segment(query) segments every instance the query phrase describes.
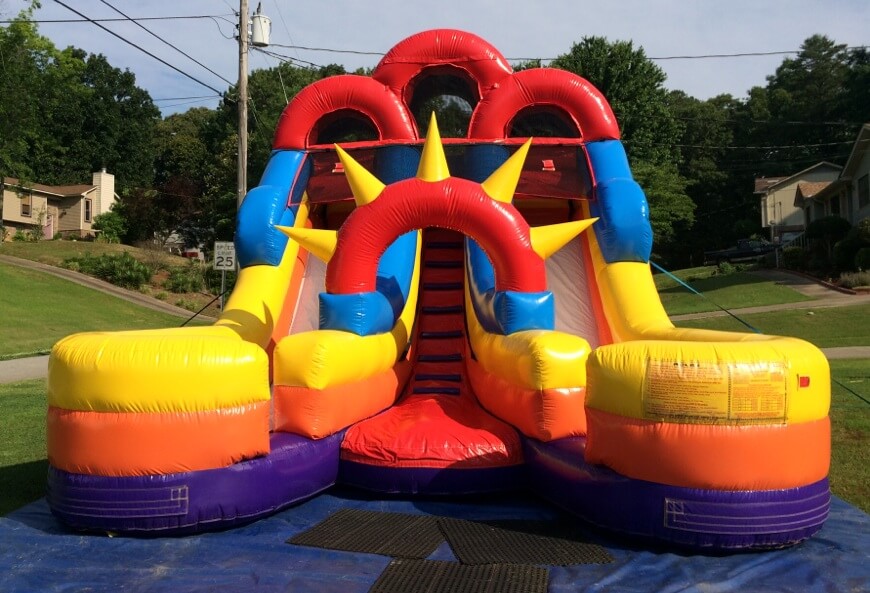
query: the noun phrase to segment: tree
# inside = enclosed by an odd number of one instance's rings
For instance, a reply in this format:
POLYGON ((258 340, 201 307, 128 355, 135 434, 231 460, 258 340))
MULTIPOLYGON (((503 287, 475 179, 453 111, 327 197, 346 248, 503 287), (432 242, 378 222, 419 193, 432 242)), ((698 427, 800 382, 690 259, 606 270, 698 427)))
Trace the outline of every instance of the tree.
POLYGON ((32 1, 29 6, 18 14, 8 26, 0 29, 0 56, 2 60, 2 75, 0 79, 0 174, 27 180, 32 179, 33 171, 29 161, 29 155, 39 136, 39 115, 37 97, 41 96, 44 86, 41 71, 54 58, 55 50, 50 41, 38 35, 35 25, 31 21, 33 13, 39 4, 32 1))
POLYGON ((3 173, 48 184, 80 183, 103 166, 112 171, 121 184, 149 185, 153 167, 152 130, 159 117, 159 112, 145 91, 137 87, 132 73, 112 67, 102 55, 91 55, 72 47, 59 51, 50 40, 40 36, 31 18, 39 3, 34 1, 8 27, 0 29, 0 53, 3 69, 0 79, 0 167, 3 173))

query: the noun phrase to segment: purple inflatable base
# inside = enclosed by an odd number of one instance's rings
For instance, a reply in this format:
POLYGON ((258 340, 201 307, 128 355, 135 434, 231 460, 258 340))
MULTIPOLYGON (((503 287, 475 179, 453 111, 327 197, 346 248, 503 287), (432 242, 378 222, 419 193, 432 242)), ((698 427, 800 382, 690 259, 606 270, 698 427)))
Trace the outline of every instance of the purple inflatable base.
POLYGON ((320 440, 313 440, 288 433, 273 433, 270 438, 271 451, 269 455, 241 462, 225 468, 164 475, 113 477, 73 474, 49 467, 47 500, 52 513, 65 524, 78 529, 148 535, 185 534, 231 527, 252 521, 324 491, 336 482, 340 446, 344 431, 320 440))
POLYGON ((527 474, 525 465, 521 464, 509 466, 458 469, 454 468, 401 468, 378 466, 341 460, 339 466, 339 483, 369 491, 387 494, 405 494, 431 496, 452 495, 471 495, 514 491, 526 488, 527 474))
POLYGON ((546 443, 524 437, 525 458, 533 491, 543 498, 592 524, 612 532, 698 550, 723 551, 778 548, 793 545, 810 537, 821 528, 828 515, 831 497, 827 479, 802 487, 781 490, 728 492, 675 487, 627 478, 601 466, 588 465, 584 461, 585 437, 574 437, 546 443))

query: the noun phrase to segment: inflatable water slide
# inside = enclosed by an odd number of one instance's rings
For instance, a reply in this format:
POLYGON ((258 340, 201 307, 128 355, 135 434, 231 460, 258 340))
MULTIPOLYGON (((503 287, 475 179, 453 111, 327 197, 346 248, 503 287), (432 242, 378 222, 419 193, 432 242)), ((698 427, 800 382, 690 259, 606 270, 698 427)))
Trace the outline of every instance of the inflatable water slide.
POLYGON ((582 77, 544 67, 514 72, 500 52, 474 34, 437 29, 406 38, 385 55, 371 76, 337 75, 309 85, 290 102, 279 121, 267 170, 240 207, 235 239, 240 269, 237 284, 214 326, 74 334, 55 344, 49 364, 48 501, 54 515, 73 528, 121 533, 179 534, 227 527, 254 520, 340 484, 391 495, 475 495, 525 489, 608 531, 709 550, 760 549, 795 544, 820 530, 829 509, 829 369, 816 347, 793 338, 675 328, 662 308, 649 268, 652 238, 645 195, 631 175, 616 119, 605 97, 582 77), (420 114, 443 96, 463 98, 473 109, 465 136, 441 138, 435 119, 420 114))

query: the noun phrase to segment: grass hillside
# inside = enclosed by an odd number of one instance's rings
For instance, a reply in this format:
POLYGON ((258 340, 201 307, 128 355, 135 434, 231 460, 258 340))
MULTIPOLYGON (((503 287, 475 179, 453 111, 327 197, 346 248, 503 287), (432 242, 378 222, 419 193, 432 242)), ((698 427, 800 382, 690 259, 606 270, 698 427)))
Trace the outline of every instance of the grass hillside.
POLYGON ((184 322, 183 318, 145 308, 116 297, 41 272, 0 263, 0 312, 0 360, 46 353, 57 340, 75 332, 170 327, 177 326, 184 322))
MULTIPOLYGON (((126 253, 149 268, 150 278, 138 289, 142 293, 194 312, 199 310, 213 300, 219 289, 210 290, 204 279, 205 275, 217 274, 207 266, 166 252, 161 249, 147 249, 125 245, 80 241, 55 240, 34 242, 10 242, 0 243, 0 255, 6 255, 38 262, 57 267, 68 267, 76 271, 87 272, 75 264, 63 264, 72 260, 86 258, 98 258, 105 255, 115 256, 126 253)), ((213 303, 202 313, 215 318, 219 313, 217 303, 213 303)))

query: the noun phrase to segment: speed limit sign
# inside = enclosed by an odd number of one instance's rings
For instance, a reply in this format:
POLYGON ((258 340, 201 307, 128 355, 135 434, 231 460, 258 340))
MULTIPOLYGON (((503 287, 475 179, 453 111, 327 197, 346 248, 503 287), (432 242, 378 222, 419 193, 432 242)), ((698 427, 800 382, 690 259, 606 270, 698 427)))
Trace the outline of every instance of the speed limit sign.
POLYGON ((214 270, 227 270, 231 271, 235 269, 236 263, 235 248, 233 242, 223 242, 219 241, 214 243, 214 270))

